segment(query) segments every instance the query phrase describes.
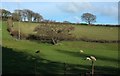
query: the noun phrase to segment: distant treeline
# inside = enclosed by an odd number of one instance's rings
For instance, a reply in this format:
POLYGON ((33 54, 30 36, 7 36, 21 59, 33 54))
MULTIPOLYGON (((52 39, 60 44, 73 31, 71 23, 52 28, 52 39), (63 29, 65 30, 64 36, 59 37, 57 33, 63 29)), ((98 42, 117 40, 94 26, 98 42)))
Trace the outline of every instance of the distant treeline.
POLYGON ((42 14, 41 16, 39 13, 33 12, 32 10, 26 9, 22 9, 24 10, 18 9, 14 10, 14 12, 12 13, 9 11, 5 9, 0 9, 0 19, 1 19, 5 21, 8 21, 6 20, 10 18, 14 21, 24 21, 35 22, 39 22, 43 20, 42 14))
MULTIPOLYGON (((59 22, 47 21, 43 21, 39 22, 42 23, 45 24, 43 23, 55 24, 59 24, 72 25, 82 25, 85 26, 83 25, 87 26, 89 24, 83 23, 69 23, 59 22)), ((120 25, 116 25, 104 24, 92 24, 89 26, 98 26, 111 27, 120 27, 120 25)), ((40 23, 38 22, 31 22, 34 23, 40 23)), ((25 21, 23 22, 27 22, 29 21, 25 21)))
MULTIPOLYGON (((28 9, 22 9, 24 10, 18 9, 14 10, 14 12, 12 13, 9 11, 5 9, 0 9, 0 19, 4 21, 8 21, 6 20, 9 19, 9 18, 13 20, 14 21, 27 22, 31 22, 35 23, 33 22, 37 23, 41 22, 42 23, 48 23, 61 24, 65 24, 80 25, 90 25, 86 23, 72 23, 68 21, 58 22, 54 20, 50 20, 44 19, 42 15, 40 15, 40 14, 28 9)), ((102 24, 90 24, 91 27, 92 26, 99 26, 114 27, 120 27, 120 25, 116 25, 102 24)))
POLYGON ((103 24, 92 24, 92 26, 104 26, 108 27, 106 26, 111 27, 120 27, 120 25, 115 25, 103 24))

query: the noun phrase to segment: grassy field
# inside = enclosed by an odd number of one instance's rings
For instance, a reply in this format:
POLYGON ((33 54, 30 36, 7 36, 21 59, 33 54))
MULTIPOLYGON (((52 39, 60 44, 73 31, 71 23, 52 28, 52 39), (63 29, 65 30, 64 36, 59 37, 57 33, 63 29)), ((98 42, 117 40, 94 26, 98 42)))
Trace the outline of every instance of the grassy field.
MULTIPOLYGON (((108 27, 96 26, 98 27, 94 26, 90 26, 78 25, 71 25, 75 27, 75 30, 71 32, 78 38, 86 38, 90 39, 103 40, 118 40, 118 27, 108 27)), ((22 32, 26 33, 24 34, 29 34, 33 33, 34 28, 38 25, 41 25, 45 23, 38 24, 40 23, 33 23, 21 22, 20 24, 17 22, 14 23, 14 28, 16 29, 20 28, 17 26, 20 25, 21 31, 22 32)), ((60 26, 62 25, 58 24, 56 24, 60 26)))
MULTIPOLYGON (((1 26, 2 26, 2 35, 3 59, 3 73, 19 73, 26 74, 30 73, 34 74, 35 72, 35 62, 36 64, 36 70, 38 74, 57 73, 63 73, 64 71, 64 67, 63 63, 65 62, 65 63, 69 64, 69 68, 68 73, 81 73, 90 72, 91 70, 91 61, 89 61, 85 60, 86 56, 91 56, 91 55, 95 56, 97 60, 95 63, 95 71, 96 73, 100 73, 113 74, 119 72, 117 71, 118 67, 118 44, 116 43, 95 43, 79 41, 68 41, 60 42, 60 44, 58 45, 53 45, 45 43, 35 42, 27 40, 17 40, 9 35, 9 34, 6 29, 6 27, 7 27, 5 22, 3 22, 1 26), (40 53, 36 54, 35 53, 36 50, 40 50, 40 53), (85 53, 80 53, 79 50, 83 50, 84 52, 85 53), (36 61, 35 59, 36 57, 36 61)), ((74 33, 79 36, 79 37, 84 36, 91 38, 112 40, 116 40, 118 38, 117 31, 118 33, 118 28, 114 27, 111 30, 110 27, 106 27, 86 26, 75 26, 76 30, 72 33, 74 33)), ((26 33, 32 33, 33 29, 37 24, 33 23, 20 23, 21 30, 26 33)), ((17 29, 17 24, 16 27, 17 29)))
POLYGON ((75 26, 76 30, 74 32, 75 35, 79 37, 82 37, 90 39, 103 40, 118 40, 118 27, 110 27, 96 26, 98 27, 94 26, 75 26))

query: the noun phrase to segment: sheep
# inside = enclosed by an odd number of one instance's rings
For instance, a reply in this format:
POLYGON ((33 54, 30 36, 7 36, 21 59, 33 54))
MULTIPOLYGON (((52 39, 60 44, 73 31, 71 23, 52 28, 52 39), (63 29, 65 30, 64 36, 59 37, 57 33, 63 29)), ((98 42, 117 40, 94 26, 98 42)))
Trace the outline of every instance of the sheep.
POLYGON ((80 53, 83 53, 85 51, 81 50, 80 49, 80 53))
POLYGON ((91 58, 90 57, 86 57, 86 60, 91 60, 91 58))
POLYGON ((90 58, 94 61, 96 61, 96 58, 94 56, 90 56, 90 58))
POLYGON ((96 61, 96 58, 93 56, 89 56, 91 57, 86 57, 86 60, 89 60, 96 61))

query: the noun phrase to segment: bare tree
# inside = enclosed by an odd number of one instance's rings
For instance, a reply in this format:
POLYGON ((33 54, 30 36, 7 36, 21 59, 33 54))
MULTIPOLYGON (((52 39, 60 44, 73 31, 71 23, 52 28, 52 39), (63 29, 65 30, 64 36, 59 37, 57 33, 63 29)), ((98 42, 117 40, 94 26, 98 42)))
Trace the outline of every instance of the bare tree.
POLYGON ((84 13, 81 17, 82 20, 86 22, 90 25, 91 23, 96 22, 96 16, 90 13, 84 13))
POLYGON ((46 42, 48 41, 52 41, 50 42, 55 45, 56 44, 60 41, 63 40, 70 40, 68 39, 73 38, 73 36, 70 31, 74 30, 74 27, 72 26, 68 26, 60 25, 62 26, 51 24, 46 24, 48 23, 41 25, 37 26, 34 30, 35 33, 36 31, 36 35, 40 37, 38 38, 42 38, 38 40, 41 40, 43 38, 47 40, 46 42))

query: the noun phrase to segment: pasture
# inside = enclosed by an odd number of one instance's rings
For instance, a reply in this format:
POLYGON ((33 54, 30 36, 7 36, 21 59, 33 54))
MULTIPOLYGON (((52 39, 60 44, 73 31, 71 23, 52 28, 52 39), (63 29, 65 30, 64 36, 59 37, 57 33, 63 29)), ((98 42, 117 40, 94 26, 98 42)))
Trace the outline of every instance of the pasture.
MULTIPOLYGON (((64 72, 64 67, 63 63, 67 63, 69 67, 68 73, 83 73, 90 72, 91 70, 91 61, 85 60, 87 56, 91 56, 91 55, 96 57, 97 61, 95 61, 95 73, 106 74, 117 74, 118 72, 118 43, 95 43, 80 41, 63 41, 58 44, 59 45, 54 45, 46 43, 43 43, 26 40, 17 40, 11 36, 9 34, 7 30, 6 31, 7 26, 6 22, 2 22, 0 26, 2 26, 2 45, 3 51, 2 49, 3 59, 3 73, 13 74, 13 73, 17 74, 21 73, 24 74, 34 74, 35 72, 38 74, 45 74, 50 73, 63 74, 64 72), (36 50, 40 50, 40 53, 36 54, 36 50), (82 50, 85 52, 81 53, 80 54, 80 50, 82 50), (36 65, 36 72, 35 69, 35 63, 36 65)), ((75 30, 71 32, 74 34, 75 34, 77 38, 81 37, 86 38, 102 40, 102 39, 107 40, 118 40, 118 27, 111 27, 93 26, 73 25, 71 25, 75 27, 75 30)), ((15 22, 14 24, 14 28, 18 29, 18 25, 20 25, 20 30, 26 34, 29 34, 33 33, 34 28, 38 25, 40 24, 36 23, 21 23, 15 22)))
MULTIPOLYGON (((120 28, 116 27, 110 27, 96 26, 92 26, 78 25, 74 25, 72 24, 70 25, 75 27, 75 30, 71 32, 78 38, 85 38, 99 40, 118 40, 118 29, 120 28)), ((19 22, 15 22, 14 24, 14 28, 17 29, 19 29, 18 25, 21 25, 20 26, 21 32, 24 32, 25 34, 29 34, 33 33, 34 28, 38 25, 41 25, 45 23, 39 23, 41 24, 37 23, 32 23, 22 22, 19 24, 19 22)), ((62 24, 55 24, 58 26, 62 26, 60 25, 62 24)), ((68 25, 63 24, 62 25, 67 26, 68 25)), ((50 24, 48 25, 52 25, 54 24, 50 24)))

